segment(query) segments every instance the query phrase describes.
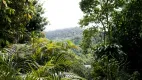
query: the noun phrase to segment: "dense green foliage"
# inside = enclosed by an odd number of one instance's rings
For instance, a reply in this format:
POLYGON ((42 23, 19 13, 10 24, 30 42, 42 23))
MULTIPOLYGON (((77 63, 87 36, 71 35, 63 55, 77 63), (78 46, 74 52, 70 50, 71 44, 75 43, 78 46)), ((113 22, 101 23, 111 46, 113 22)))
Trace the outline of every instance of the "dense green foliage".
POLYGON ((0 36, 1 34, 0 39, 1 47, 4 47, 8 42, 13 43, 17 43, 22 42, 22 43, 26 41, 30 41, 27 39, 27 40, 24 38, 29 38, 31 35, 31 31, 39 31, 43 30, 44 25, 47 23, 46 19, 42 17, 41 18, 41 14, 43 14, 42 8, 40 4, 36 1, 38 0, 23 0, 19 1, 15 0, 16 1, 10 0, 3 0, 1 1, 0 2, 1 5, 0 10, 0 23, 1 21, 0 26, 1 30, 0 31, 0 36))
POLYGON ((142 18, 141 13, 142 15, 142 10, 141 10, 142 8, 141 3, 142 5, 142 1, 139 1, 135 0, 131 2, 130 2, 123 11, 123 13, 119 14, 120 13, 116 14, 117 21, 115 18, 114 21, 114 28, 112 32, 113 39, 112 40, 113 43, 117 43, 123 46, 123 50, 128 56, 128 60, 130 65, 128 66, 130 70, 128 71, 132 72, 136 70, 138 70, 141 74, 142 72, 141 68, 142 66, 142 62, 141 57, 142 49, 141 51, 142 45, 142 38, 141 34, 142 28, 142 18), (122 33, 124 34, 121 34, 122 33))
POLYGON ((141 7, 142 1, 138 0, 81 0, 80 5, 81 10, 84 12, 84 17, 80 21, 80 26, 85 29, 76 28, 78 27, 46 32, 41 32, 44 30, 44 26, 49 22, 41 15, 44 14, 44 10, 38 0, 1 0, 0 3, 0 65, 0 80, 71 80, 75 79, 84 80, 141 80, 142 78, 142 42, 142 5, 141 7))
MULTIPOLYGON (((76 55, 72 49, 78 49, 78 47, 73 44, 73 43, 69 41, 63 42, 55 42, 48 40, 45 38, 38 38, 40 39, 36 39, 34 43, 32 45, 28 44, 15 44, 8 48, 5 48, 2 50, 0 58, 2 59, 1 67, 4 67, 1 69, 5 70, 7 68, 3 69, 5 67, 9 68, 2 74, 9 74, 5 72, 12 72, 8 75, 10 79, 9 80, 18 78, 16 75, 22 76, 26 79, 24 80, 28 80, 28 78, 31 80, 34 78, 37 79, 37 78, 41 78, 49 80, 53 80, 54 78, 58 78, 57 79, 64 75, 63 72, 69 72, 69 71, 77 74, 82 77, 80 77, 80 78, 85 76, 84 69, 85 71, 84 63, 79 56, 76 55), (6 61, 2 61, 4 60, 6 61), (3 65, 5 66, 2 66, 3 65), (79 68, 76 68, 77 67, 79 68), (63 74, 60 74, 61 73, 63 74)), ((3 75, 2 77, 6 76, 7 75, 3 75)))
POLYGON ((85 77, 85 72, 84 74, 85 68, 84 64, 87 61, 83 61, 80 56, 75 54, 75 51, 78 51, 80 48, 75 45, 71 41, 67 40, 63 42, 59 42, 53 41, 46 39, 44 33, 40 32, 44 30, 44 25, 48 24, 47 23, 47 20, 41 15, 45 12, 44 11, 41 4, 36 0, 23 0, 19 1, 7 0, 1 0, 0 3, 0 29, 1 27, 0 34, 0 48, 1 46, 0 53, 0 80, 36 80, 40 79, 47 80, 60 80, 61 78, 65 80, 67 75, 63 72, 67 72, 74 73, 74 76, 71 78, 75 78, 84 79, 80 77, 85 77))
POLYGON ((75 27, 73 28, 62 29, 58 30, 45 32, 45 34, 48 39, 56 41, 69 40, 73 41, 76 45, 79 45, 80 44, 82 39, 82 35, 83 29, 82 29, 78 27, 75 27))
POLYGON ((120 79, 120 80, 124 80, 133 79, 129 76, 133 73, 135 74, 135 70, 138 76, 139 73, 140 74, 139 78, 132 78, 135 80, 142 78, 141 75, 141 57, 141 47, 142 38, 141 35, 141 24, 142 18, 141 13, 142 15, 141 7, 142 1, 136 0, 82 0, 80 3, 81 10, 85 13, 84 18, 80 20, 81 27, 89 27, 88 29, 83 32, 83 42, 82 46, 85 51, 84 53, 88 53, 89 52, 94 54, 95 59, 93 64, 94 68, 94 72, 93 73, 96 79, 102 80, 102 78, 110 80, 120 79), (96 35, 98 32, 102 32, 103 34, 101 43, 95 44, 91 44, 94 42, 93 39, 96 35), (108 65, 114 67, 113 63, 116 63, 116 65, 125 64, 120 68, 116 67, 115 69, 119 69, 116 71, 112 70, 109 70, 108 65), (102 56, 106 56, 105 58, 110 63, 106 63, 108 69, 104 70, 101 69, 105 69, 105 65, 104 67, 105 62, 103 61, 104 57, 102 56), (118 73, 114 75, 116 75, 119 77, 114 76, 113 72, 118 73), (121 79, 121 74, 125 73, 121 79), (121 73, 119 73, 118 71, 125 71, 121 73), (100 68, 96 69, 97 65, 100 68), (103 64, 100 64, 102 60, 103 64), (121 46, 121 48, 118 47, 121 46), (99 77, 102 76, 104 77, 99 77))

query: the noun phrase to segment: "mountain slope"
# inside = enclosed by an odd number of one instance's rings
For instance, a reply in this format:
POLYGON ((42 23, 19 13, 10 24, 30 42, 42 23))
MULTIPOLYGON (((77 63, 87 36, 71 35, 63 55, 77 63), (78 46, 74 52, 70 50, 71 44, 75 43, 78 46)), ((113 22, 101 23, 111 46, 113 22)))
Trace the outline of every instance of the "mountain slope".
POLYGON ((46 37, 47 38, 51 40, 58 40, 69 39, 78 38, 82 38, 82 35, 83 29, 82 29, 78 27, 73 27, 75 28, 69 28, 52 31, 46 32, 45 31, 46 37))

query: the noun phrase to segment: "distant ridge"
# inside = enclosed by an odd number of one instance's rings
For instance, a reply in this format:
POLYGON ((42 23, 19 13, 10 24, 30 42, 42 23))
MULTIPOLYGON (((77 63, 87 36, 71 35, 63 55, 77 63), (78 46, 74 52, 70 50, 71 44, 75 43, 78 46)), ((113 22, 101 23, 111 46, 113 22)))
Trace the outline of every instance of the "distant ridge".
POLYGON ((70 28, 60 29, 58 30, 45 32, 46 38, 50 39, 51 40, 57 40, 70 39, 78 38, 82 38, 83 29, 82 29, 78 27, 72 27, 74 28, 70 28))

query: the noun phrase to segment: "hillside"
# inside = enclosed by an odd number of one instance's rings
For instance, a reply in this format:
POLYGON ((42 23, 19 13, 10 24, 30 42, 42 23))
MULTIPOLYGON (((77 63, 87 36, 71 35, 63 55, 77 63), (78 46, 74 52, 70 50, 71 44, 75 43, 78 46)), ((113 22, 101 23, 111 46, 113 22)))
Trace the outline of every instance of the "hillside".
POLYGON ((60 39, 58 40, 63 39, 70 39, 76 37, 81 37, 82 35, 83 30, 82 29, 78 27, 73 27, 75 28, 69 28, 63 29, 52 31, 50 31, 46 32, 46 38, 53 40, 55 40, 60 39))
POLYGON ((66 39, 72 40, 75 44, 79 44, 82 38, 83 29, 82 29, 78 27, 73 27, 75 28, 69 28, 57 30, 53 31, 45 32, 46 38, 50 39, 51 40, 57 40, 59 41, 64 40, 68 40, 66 39))

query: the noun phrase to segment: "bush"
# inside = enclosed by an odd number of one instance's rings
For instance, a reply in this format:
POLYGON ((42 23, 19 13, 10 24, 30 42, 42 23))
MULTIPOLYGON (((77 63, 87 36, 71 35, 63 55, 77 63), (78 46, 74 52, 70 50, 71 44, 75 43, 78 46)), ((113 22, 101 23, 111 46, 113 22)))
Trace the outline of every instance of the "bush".
POLYGON ((121 50, 122 46, 120 45, 114 44, 110 44, 112 45, 103 45, 96 49, 94 53, 94 57, 96 58, 100 58, 104 55, 108 56, 109 59, 115 59, 120 62, 125 61, 126 57, 126 54, 121 50))
POLYGON ((95 59, 92 65, 93 66, 92 75, 93 79, 96 80, 137 80, 138 78, 138 73, 136 74, 135 72, 132 74, 127 73, 127 68, 126 61, 127 63, 126 58, 126 54, 121 50, 121 46, 120 45, 112 44, 110 45, 103 45, 96 49, 95 53, 94 54, 95 59))

